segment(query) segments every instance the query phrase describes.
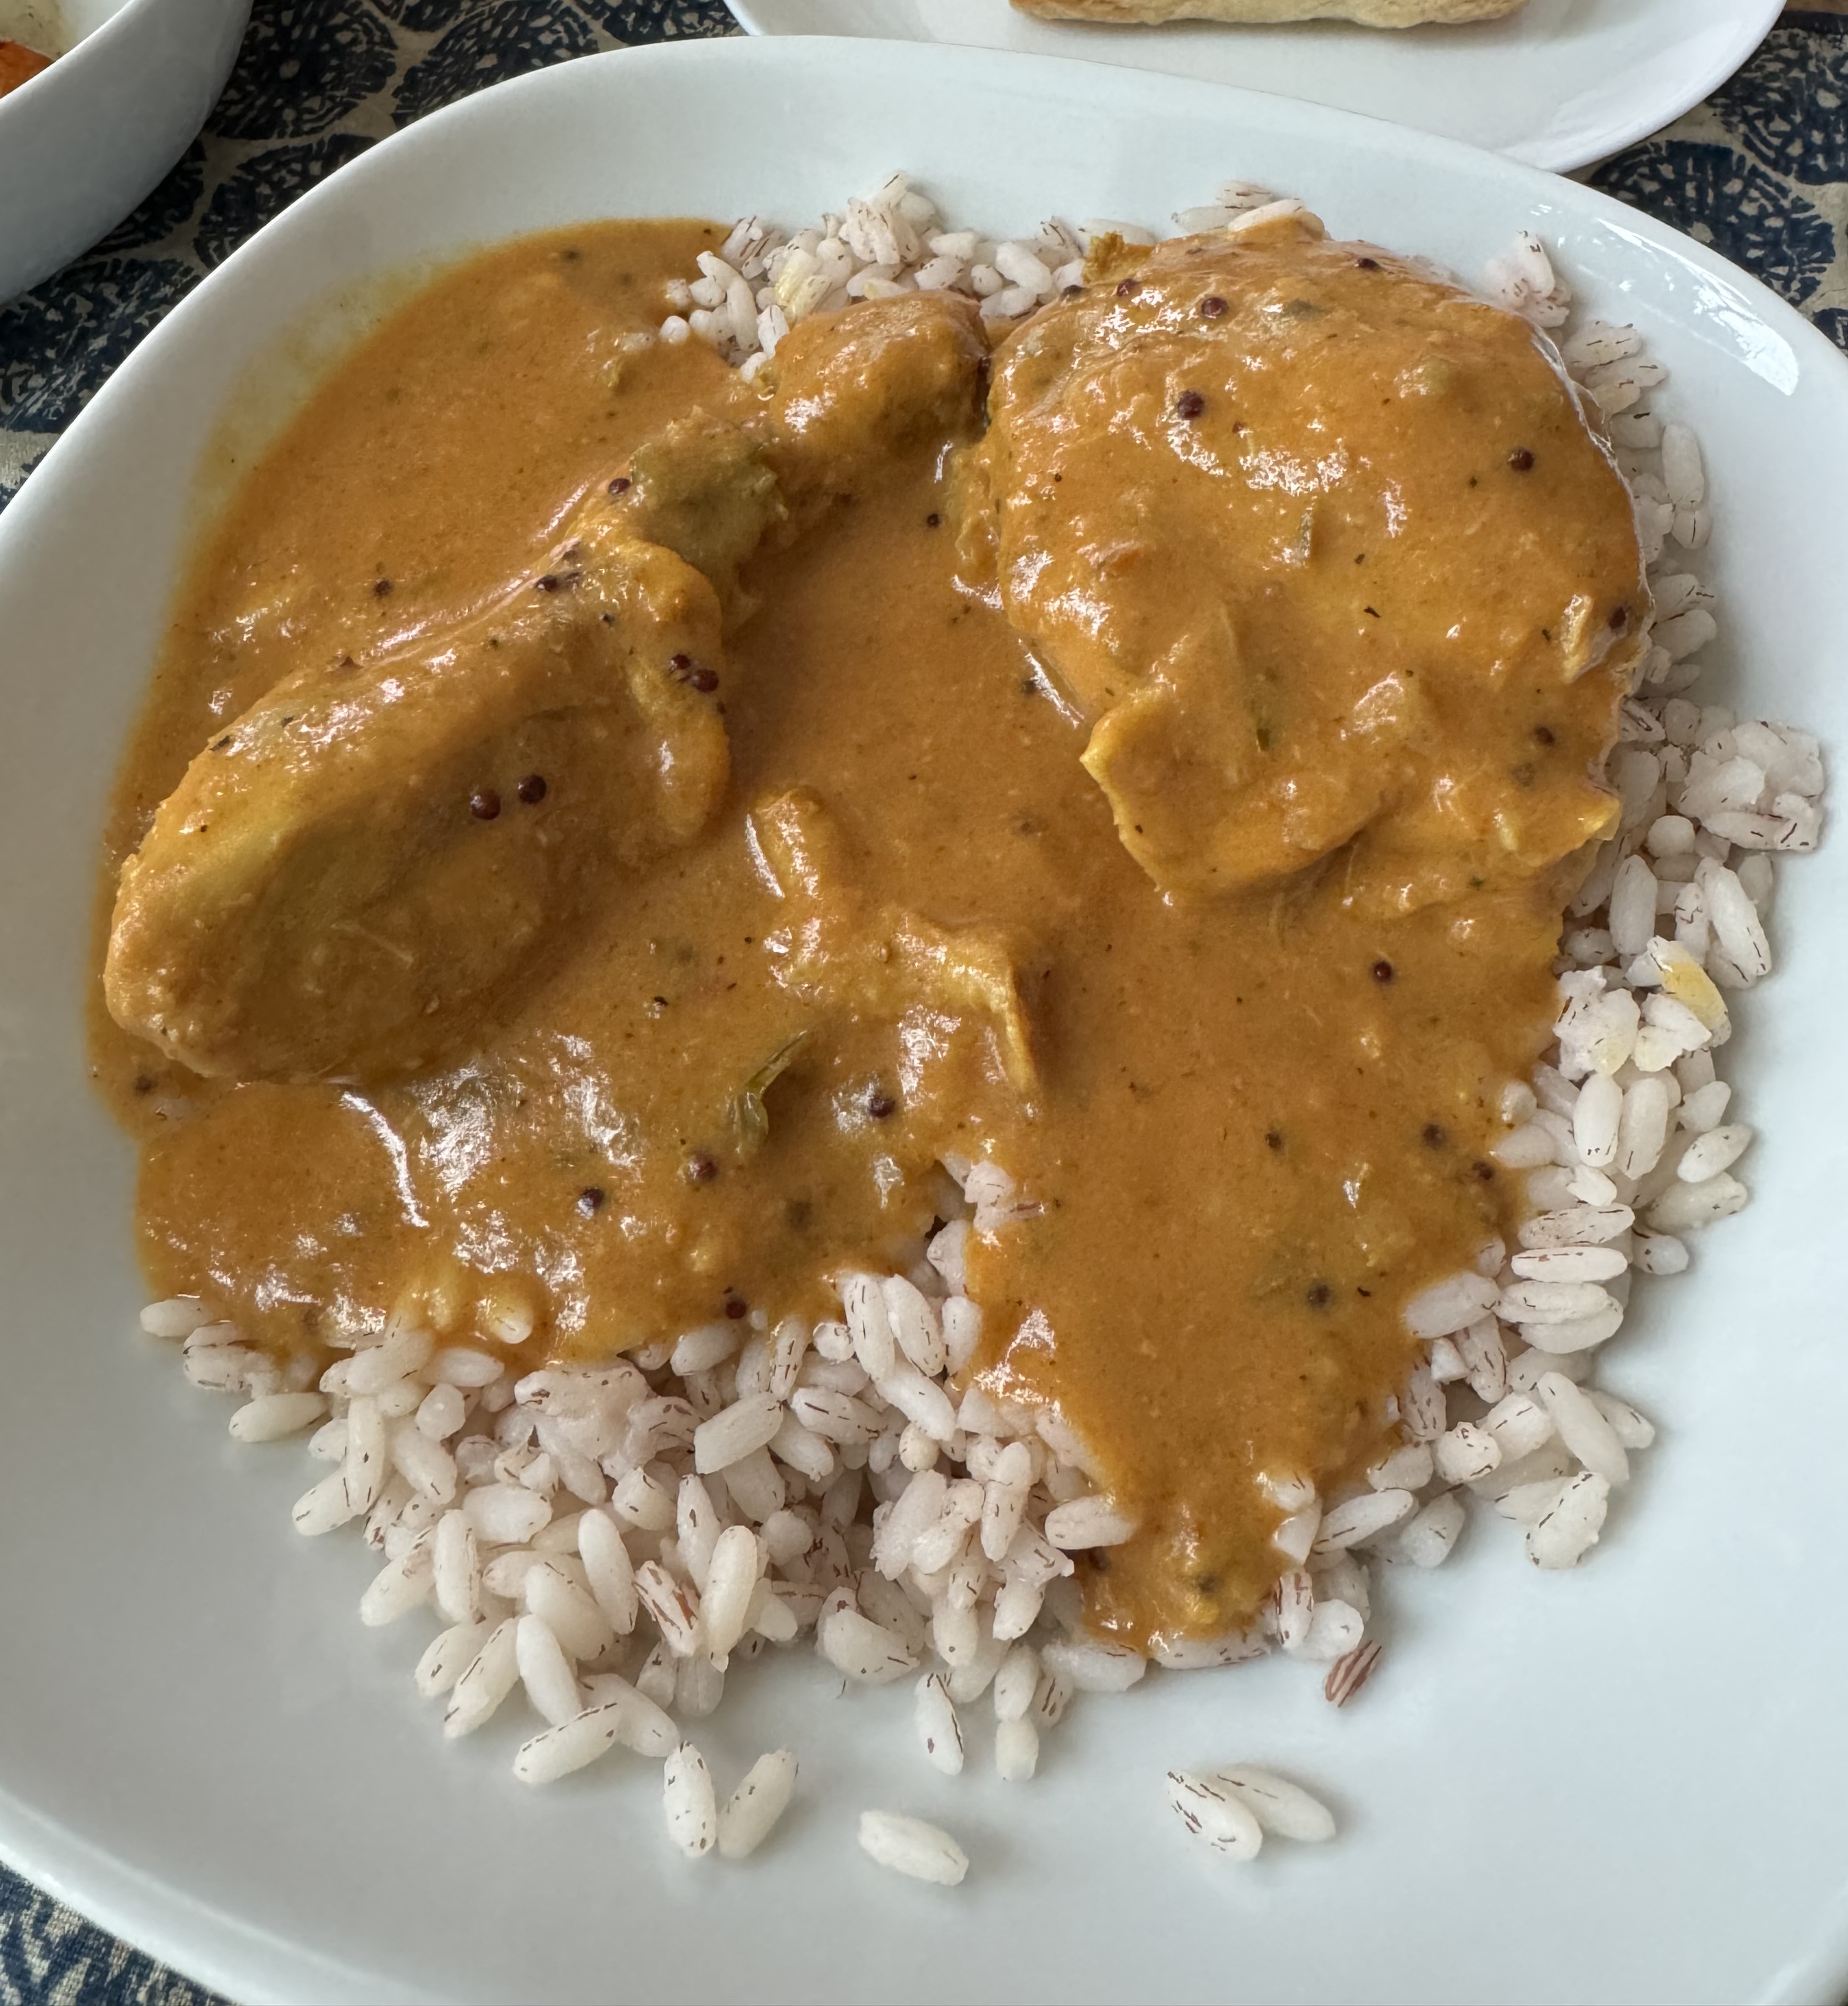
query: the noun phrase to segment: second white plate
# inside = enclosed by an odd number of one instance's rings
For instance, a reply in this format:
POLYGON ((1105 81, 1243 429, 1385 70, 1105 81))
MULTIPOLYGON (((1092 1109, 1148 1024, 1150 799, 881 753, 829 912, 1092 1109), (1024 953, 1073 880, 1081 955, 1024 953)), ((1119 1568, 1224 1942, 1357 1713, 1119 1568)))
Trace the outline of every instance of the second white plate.
POLYGON ((1562 174, 1602 159, 1677 118, 1738 69, 1772 26, 1783 0, 1533 0, 1512 19, 1467 27, 1384 33, 1330 22, 1263 28, 1183 23, 1157 28, 1041 23, 1016 12, 1005 0, 728 0, 734 14, 752 33, 893 38, 1073 57, 1238 86, 1382 118, 1500 152, 1525 164, 1562 174))

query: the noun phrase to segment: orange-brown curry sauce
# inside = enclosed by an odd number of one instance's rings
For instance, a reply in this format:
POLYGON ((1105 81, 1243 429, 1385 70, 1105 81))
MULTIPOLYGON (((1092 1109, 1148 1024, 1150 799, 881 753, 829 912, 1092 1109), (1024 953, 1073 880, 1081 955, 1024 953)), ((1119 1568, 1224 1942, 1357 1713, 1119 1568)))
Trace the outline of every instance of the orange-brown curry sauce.
MULTIPOLYGON (((142 1146, 141 1248, 156 1288, 197 1293, 273 1346, 315 1345, 384 1314, 409 1287, 484 1335, 537 1325, 519 1356, 594 1358, 733 1313, 833 1313, 829 1276, 849 1265, 912 1264, 956 1196, 939 1160, 994 1156, 1040 1209, 970 1245, 987 1385, 1060 1407, 1138 1533, 1083 1571, 1091 1621, 1125 1640, 1220 1631, 1247 1618, 1280 1569, 1267 1473, 1336 1485, 1378 1449, 1413 1352, 1400 1307, 1510 1225, 1519 1196, 1489 1161, 1499 1096, 1547 1040, 1561 907, 1608 805, 1588 776, 1608 744, 1644 598, 1628 500, 1524 329, 1487 310, 1356 321, 1350 248, 1284 245, 1190 267, 1163 253, 998 357, 987 442, 956 458, 943 432, 866 463, 781 547, 745 561, 715 688, 730 759, 721 807, 692 839, 600 880, 599 892, 442 1061, 360 1082, 198 1077, 93 1010, 97 1077, 142 1146), (944 989, 807 978, 840 941, 889 970, 922 939, 1006 956, 1031 1027, 1030 1074, 987 1014, 944 989), (1243 709, 1199 698, 1190 635, 1237 633, 1243 709), (1266 817, 1290 829, 1283 853, 1223 890, 1199 881, 1269 841, 1266 817), (1392 424, 1359 412, 1354 356, 1385 357, 1392 424), (777 829, 825 852, 825 892, 805 902, 777 829), (1237 339, 1192 347, 1198 299, 1230 294, 1237 339), (1394 551, 1406 521, 1459 544, 1451 570, 1394 551), (766 1135, 740 1131, 739 1093, 774 1058, 766 1135), (1068 421, 1101 396, 1144 417, 1106 441, 1068 421), (1307 428, 1325 441, 1311 495, 1279 471, 1307 428)), ((707 225, 608 223, 506 245, 438 280, 336 368, 245 482, 186 581, 109 824, 97 936, 100 966, 119 868, 202 746, 298 666, 420 646, 542 568, 573 508, 690 406, 735 413, 745 393, 703 345, 624 344, 660 320, 662 286, 718 238, 707 225)), ((495 810, 466 839, 487 846, 559 804, 495 777, 495 810)))

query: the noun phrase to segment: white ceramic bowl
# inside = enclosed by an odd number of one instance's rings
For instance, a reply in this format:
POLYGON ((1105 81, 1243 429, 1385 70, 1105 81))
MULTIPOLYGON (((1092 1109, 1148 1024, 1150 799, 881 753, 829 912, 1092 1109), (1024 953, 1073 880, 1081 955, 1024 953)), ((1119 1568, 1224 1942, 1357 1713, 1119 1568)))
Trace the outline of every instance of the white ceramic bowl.
POLYGON ((1848 741, 1848 571, 1839 554, 1848 367, 1795 313, 1702 247, 1586 190, 1446 143, 1290 102, 1116 69, 911 46, 734 40, 587 58, 495 89, 407 129, 308 195, 208 277, 130 357, 0 517, 0 1853, 246 2006, 601 2006, 613 2000, 787 2006, 1045 2005, 1839 2006, 1848 1972, 1848 1713, 1839 1698, 1848 1630, 1838 1578, 1848 1388, 1836 1252, 1847 1181, 1848 842, 1779 867, 1777 977, 1744 1001, 1727 1071, 1761 1138, 1745 1170, 1757 1202, 1707 1237, 1694 1276, 1649 1285, 1603 1374, 1661 1426, 1590 1564, 1568 1576, 1537 1575, 1506 1524, 1481 1520, 1438 1575, 1390 1572, 1386 1661, 1360 1701, 1338 1713, 1295 1663, 1149 1680, 1123 1699, 1080 1698, 1029 1786, 1000 1783, 973 1709, 969 1773, 939 1776, 914 1746, 907 1687, 847 1694, 811 1652, 766 1656, 696 1734, 727 1789, 765 1747, 797 1748, 803 1775, 787 1824, 747 1867, 681 1860, 664 1841, 658 1768, 620 1756, 538 1793, 509 1773, 522 1716, 448 1746, 409 1677, 428 1628, 357 1624, 372 1560, 354 1539, 299 1540, 287 1508, 319 1469, 292 1445, 240 1448, 224 1432, 230 1403, 190 1390, 167 1346, 136 1338, 130 1154, 86 1081, 82 1010, 93 873, 106 794, 201 507, 224 492, 226 410, 240 457, 279 419, 302 361, 393 295, 381 280, 513 234, 607 215, 768 213, 798 224, 904 166, 966 223, 1018 230, 1049 214, 1161 218, 1234 174, 1309 197, 1331 223, 1477 272, 1522 226, 1546 236, 1594 309, 1637 321, 1706 442, 1721 617, 1713 694, 1848 741), (1343 1823, 1339 1842, 1230 1867, 1189 1842, 1162 1803, 1166 1766, 1268 1760, 1326 1790, 1343 1823), (973 1863, 954 1894, 896 1879, 857 1853, 854 1817, 868 1804, 914 1812, 955 1829, 973 1863))
POLYGON ((232 68, 248 18, 251 0, 62 0, 68 53, 0 101, 0 301, 28 288, 81 253, 128 214, 174 164, 202 124, 232 68))

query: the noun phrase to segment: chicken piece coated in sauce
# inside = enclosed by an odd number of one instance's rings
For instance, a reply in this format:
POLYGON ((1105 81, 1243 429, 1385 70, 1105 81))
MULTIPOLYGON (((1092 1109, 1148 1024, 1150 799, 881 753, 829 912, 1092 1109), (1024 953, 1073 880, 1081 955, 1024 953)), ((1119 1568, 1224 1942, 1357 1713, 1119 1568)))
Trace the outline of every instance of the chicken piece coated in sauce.
POLYGON ((670 424, 632 454, 621 507, 638 535, 669 548, 707 577, 720 595, 729 628, 747 618, 754 605, 737 584, 737 567, 755 552, 767 533, 787 519, 781 490, 757 431, 721 417, 699 411, 670 424))
POLYGON ((809 527, 829 503, 850 496, 856 484, 902 456, 920 438, 971 438, 979 430, 989 354, 973 304, 952 294, 906 295, 802 321, 787 336, 756 380, 756 405, 697 413, 671 424, 632 456, 624 503, 639 534, 665 544, 709 576, 725 601, 728 625, 737 625, 752 609, 736 585, 737 569, 766 540, 809 527))
POLYGON ((1325 242, 1315 219, 1285 218, 1238 241, 1220 235, 1108 252, 1100 283, 1040 314, 999 354, 987 435, 969 461, 965 548, 978 572, 997 571, 1005 608, 1092 726, 1083 763, 1111 801, 1120 838, 1163 892, 1199 895, 1278 882, 1341 850, 1348 891, 1380 910, 1403 911, 1535 875, 1610 832, 1616 804, 1597 779, 1618 690, 1628 689, 1648 607, 1628 491, 1549 347, 1526 323, 1368 245, 1325 242))
POLYGON ((987 1021, 998 1061, 994 1068, 1022 1096, 1030 1096, 1039 1081, 1019 957, 998 928, 978 926, 945 927, 903 907, 872 908, 858 889, 840 831, 818 796, 799 788, 758 803, 751 815, 754 841, 793 917, 773 938, 781 980, 803 1000, 896 1019, 917 1006, 987 1021))
POLYGON ((757 380, 765 396, 770 458, 790 500, 825 500, 851 494, 855 483, 924 439, 966 440, 979 432, 990 357, 973 302, 947 293, 904 295, 801 322, 786 336, 757 380))
POLYGON ((318 663, 287 677, 197 756, 122 871, 104 977, 111 1015, 202 1075, 253 1079, 371 1079, 412 1072, 450 1054, 561 937, 609 877, 697 836, 723 798, 730 761, 716 689, 723 625, 749 617, 736 569, 790 519, 784 491, 814 510, 928 428, 970 431, 977 420, 985 349, 966 304, 913 297, 805 324, 744 421, 695 411, 635 452, 628 475, 581 508, 544 572, 462 625, 363 662, 318 663))
POLYGON ((664 547, 628 541, 601 509, 566 537, 548 570, 447 635, 360 663, 347 656, 288 676, 197 756, 122 871, 104 974, 111 1014, 201 1075, 252 1079, 363 1079, 416 1068, 449 1050, 547 949, 611 873, 692 839, 719 805, 728 778, 728 744, 713 695, 721 664, 719 603, 706 579, 664 547))

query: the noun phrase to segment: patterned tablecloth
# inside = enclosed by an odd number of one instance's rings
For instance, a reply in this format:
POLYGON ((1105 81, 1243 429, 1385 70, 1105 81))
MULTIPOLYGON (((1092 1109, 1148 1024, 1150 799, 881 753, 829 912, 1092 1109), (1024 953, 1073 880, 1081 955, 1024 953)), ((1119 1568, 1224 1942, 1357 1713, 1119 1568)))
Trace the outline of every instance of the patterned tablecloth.
MULTIPOLYGON (((721 0, 258 0, 236 69, 205 132, 141 209, 89 254, 31 293, 0 306, 0 508, 127 353, 199 277, 296 196, 392 131, 435 108, 507 77, 602 48, 737 31, 721 0)), ((1741 74, 1684 118, 1589 174, 1594 185, 1710 244, 1783 294, 1848 350, 1848 0, 1815 0, 1787 12, 1741 74)), ((209 1995, 107 1936, 0 1867, 0 2006, 215 2006, 209 1995)))

